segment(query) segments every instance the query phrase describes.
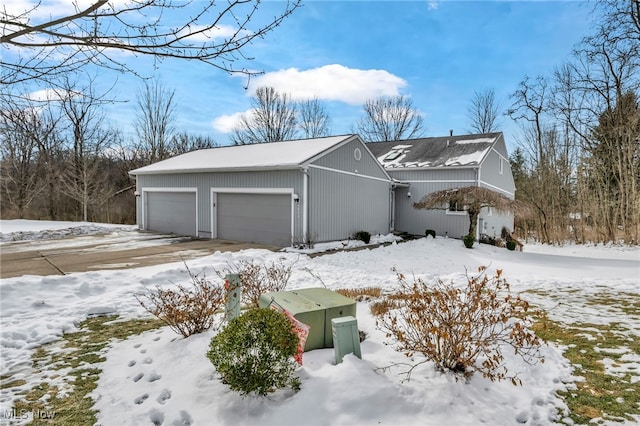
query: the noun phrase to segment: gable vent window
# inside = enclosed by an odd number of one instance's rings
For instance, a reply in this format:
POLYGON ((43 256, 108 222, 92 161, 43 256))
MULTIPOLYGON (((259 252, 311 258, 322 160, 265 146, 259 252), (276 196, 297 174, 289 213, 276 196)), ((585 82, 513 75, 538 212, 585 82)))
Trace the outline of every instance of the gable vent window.
POLYGON ((504 162, 503 158, 500 157, 499 162, 499 174, 503 175, 503 162, 504 162))

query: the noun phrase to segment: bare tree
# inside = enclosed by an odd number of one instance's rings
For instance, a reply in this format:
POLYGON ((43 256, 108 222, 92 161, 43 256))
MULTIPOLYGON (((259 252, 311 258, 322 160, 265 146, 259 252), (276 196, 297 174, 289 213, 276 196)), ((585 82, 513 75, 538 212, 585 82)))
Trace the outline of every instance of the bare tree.
POLYGON ((0 108, 0 192, 3 201, 2 206, 3 214, 14 208, 19 218, 25 218, 25 213, 34 199, 44 188, 42 183, 37 173, 37 160, 38 148, 37 137, 34 133, 40 133, 42 129, 41 122, 34 109, 22 109, 10 104, 7 99, 3 99, 3 108, 0 108))
POLYGON ((89 221, 89 207, 98 206, 108 193, 113 191, 108 188, 107 175, 103 169, 104 152, 112 145, 115 137, 113 133, 104 127, 104 115, 100 108, 104 103, 109 102, 103 95, 95 95, 93 80, 90 79, 86 87, 78 88, 77 83, 66 80, 64 84, 66 88, 61 100, 61 109, 68 127, 66 158, 67 165, 62 176, 63 192, 78 203, 81 218, 85 221, 89 221))
POLYGON ((468 110, 468 117, 471 123, 470 128, 470 133, 489 133, 498 131, 500 127, 498 110, 499 106, 495 97, 495 93, 493 89, 487 89, 480 91, 475 91, 470 103, 468 110))
POLYGON ((202 62, 225 71, 238 71, 251 74, 246 68, 237 68, 234 64, 240 59, 247 59, 243 54, 244 48, 256 38, 261 38, 274 29, 300 5, 300 0, 282 1, 279 12, 264 11, 263 1, 230 0, 223 5, 214 0, 195 1, 161 0, 135 0, 113 2, 108 0, 92 0, 88 3, 68 2, 73 8, 59 10, 59 14, 42 13, 42 2, 33 0, 25 7, 6 5, 0 9, 0 43, 7 52, 0 59, 1 74, 0 81, 4 85, 30 80, 50 81, 52 77, 68 73, 91 63, 116 70, 136 73, 126 64, 123 53, 150 56, 157 60, 172 58, 202 62))
MULTIPOLYGON (((55 101, 39 101, 29 96, 14 96, 6 92, 2 92, 0 112, 1 125, 0 134, 3 146, 2 159, 3 201, 7 201, 16 209, 19 216, 25 216, 27 208, 37 201, 36 197, 41 193, 46 198, 40 201, 46 211, 38 216, 57 219, 59 190, 59 177, 61 169, 59 162, 61 155, 61 141, 59 137, 60 116, 55 107, 55 101)), ((3 212, 7 206, 3 202, 3 212)))
POLYGON ((173 136, 171 143, 172 155, 178 155, 196 150, 212 148, 219 145, 211 138, 205 136, 193 135, 186 132, 182 132, 173 136))
POLYGON ((138 107, 134 121, 134 125, 137 136, 136 151, 143 164, 138 165, 148 164, 168 158, 173 154, 170 144, 174 135, 174 130, 176 106, 174 100, 175 90, 168 89, 158 80, 154 80, 145 83, 138 95, 137 102, 138 107))
POLYGON ((298 120, 302 135, 306 138, 313 138, 325 136, 329 135, 329 129, 328 125, 329 121, 329 117, 327 111, 317 98, 300 101, 299 104, 299 116, 298 120))
POLYGON ((259 87, 251 101, 251 110, 242 116, 238 125, 234 130, 230 139, 236 145, 276 142, 292 139, 297 133, 297 107, 289 95, 279 93, 272 87, 259 87))
POLYGON ((363 107, 364 111, 364 115, 357 123, 354 130, 363 137, 365 141, 372 142, 391 141, 421 137, 423 134, 423 119, 419 112, 414 108, 412 99, 403 95, 389 97, 381 97, 366 101, 363 107))

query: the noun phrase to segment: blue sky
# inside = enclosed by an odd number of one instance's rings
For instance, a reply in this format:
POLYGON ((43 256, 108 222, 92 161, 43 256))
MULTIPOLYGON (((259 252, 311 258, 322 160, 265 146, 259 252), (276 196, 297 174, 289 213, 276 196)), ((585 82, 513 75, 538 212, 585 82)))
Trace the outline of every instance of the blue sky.
MULTIPOLYGON (((453 129, 457 135, 469 131, 468 106, 475 90, 494 89, 503 111, 510 105, 509 96, 524 77, 549 74, 569 56, 572 48, 592 27, 590 13, 592 5, 581 1, 436 1, 354 1, 307 1, 273 32, 247 48, 245 54, 256 59, 238 64, 265 73, 248 81, 245 77, 231 75, 203 64, 167 60, 154 66, 149 58, 137 58, 130 63, 144 75, 158 77, 167 88, 175 89, 178 130, 212 137, 220 144, 228 144, 228 133, 238 115, 248 110, 252 93, 259 85, 270 85, 297 98, 313 95, 324 101, 331 119, 331 134, 348 134, 362 113, 361 106, 365 99, 385 95, 403 94, 410 96, 424 118, 427 136, 441 136, 453 129)), ((131 123, 135 108, 135 96, 143 83, 135 77, 100 70, 96 72, 101 86, 110 88, 117 77, 117 82, 110 95, 122 101, 109 108, 110 121, 131 136, 131 123)), ((508 143, 513 147, 518 134, 515 125, 506 116, 501 122, 508 143)), ((282 5, 274 0, 264 4, 266 16, 274 14, 282 5)))

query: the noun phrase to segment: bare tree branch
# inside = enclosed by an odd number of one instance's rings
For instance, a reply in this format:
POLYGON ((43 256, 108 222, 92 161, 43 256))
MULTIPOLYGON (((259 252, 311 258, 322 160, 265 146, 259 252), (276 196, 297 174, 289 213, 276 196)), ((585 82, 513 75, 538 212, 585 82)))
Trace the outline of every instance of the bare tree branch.
POLYGON ((40 2, 27 11, 12 10, 5 6, 0 11, 0 44, 9 51, 0 58, 1 84, 14 84, 21 81, 38 80, 48 81, 54 76, 74 71, 90 63, 103 67, 125 72, 135 72, 126 64, 126 54, 150 56, 158 60, 170 58, 202 62, 227 72, 256 73, 235 65, 239 59, 247 59, 242 52, 249 43, 264 36, 274 29, 300 5, 300 0, 286 0, 278 13, 265 20, 263 16, 264 3, 259 0, 229 0, 223 8, 219 1, 209 0, 129 0, 125 3, 94 0, 88 7, 53 19, 42 19, 39 12, 40 2))
POLYGON ((495 93, 493 89, 486 89, 482 91, 475 91, 468 108, 468 117, 471 123, 470 127, 471 129, 470 133, 489 133, 498 131, 501 128, 498 122, 499 116, 498 110, 499 106, 495 97, 495 93))
POLYGON ((365 141, 371 142, 390 141, 415 138, 422 136, 424 132, 423 125, 423 119, 419 112, 414 108, 412 99, 403 95, 391 97, 382 97, 366 101, 363 107, 364 111, 364 115, 358 122, 355 127, 355 131, 361 135, 365 141))

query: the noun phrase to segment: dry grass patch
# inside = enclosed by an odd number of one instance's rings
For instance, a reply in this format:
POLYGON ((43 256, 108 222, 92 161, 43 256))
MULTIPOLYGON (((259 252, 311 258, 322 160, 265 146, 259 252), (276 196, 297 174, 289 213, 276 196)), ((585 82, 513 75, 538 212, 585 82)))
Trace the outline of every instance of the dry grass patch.
MULTIPOLYGON (((77 332, 65 334, 62 340, 38 348, 32 356, 33 369, 32 386, 25 390, 24 386, 28 382, 22 379, 6 382, 4 389, 16 388, 16 393, 22 397, 15 402, 13 409, 17 414, 23 413, 48 414, 42 418, 34 418, 32 425, 54 424, 79 426, 96 424, 95 413, 92 408, 93 400, 88 396, 96 387, 101 370, 95 365, 105 360, 103 353, 108 344, 114 340, 124 340, 130 336, 161 327, 163 323, 157 319, 118 321, 116 316, 89 318, 79 324, 77 332), (60 373, 49 374, 52 370, 60 373)), ((10 380, 10 377, 2 379, 10 380)))
MULTIPOLYGON (((640 372, 632 360, 640 356, 640 340, 634 333, 633 323, 614 322, 609 324, 576 323, 568 324, 552 320, 542 313, 537 312, 535 328, 536 334, 545 340, 566 347, 563 355, 569 360, 574 368, 574 375, 582 377, 583 381, 575 382, 575 388, 559 393, 569 408, 570 423, 579 424, 611 422, 634 422, 640 414, 640 372)), ((610 311, 620 310, 622 316, 640 318, 640 295, 624 294, 599 294, 587 300, 586 305, 597 305, 610 311)))
POLYGON ((346 289, 339 289, 335 291, 342 295, 358 301, 366 301, 379 298, 382 294, 382 289, 378 287, 362 287, 364 288, 346 289))

